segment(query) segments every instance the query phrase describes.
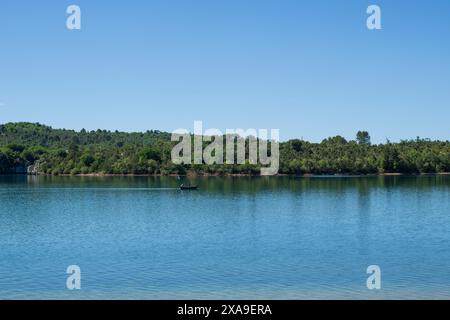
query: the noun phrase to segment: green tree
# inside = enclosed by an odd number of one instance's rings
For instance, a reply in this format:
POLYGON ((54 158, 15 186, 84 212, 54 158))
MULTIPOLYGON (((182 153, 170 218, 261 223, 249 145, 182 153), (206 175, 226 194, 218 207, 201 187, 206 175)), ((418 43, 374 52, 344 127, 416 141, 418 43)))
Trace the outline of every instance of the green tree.
POLYGON ((371 139, 369 133, 366 131, 358 131, 356 137, 356 141, 361 145, 370 145, 371 143, 371 139))

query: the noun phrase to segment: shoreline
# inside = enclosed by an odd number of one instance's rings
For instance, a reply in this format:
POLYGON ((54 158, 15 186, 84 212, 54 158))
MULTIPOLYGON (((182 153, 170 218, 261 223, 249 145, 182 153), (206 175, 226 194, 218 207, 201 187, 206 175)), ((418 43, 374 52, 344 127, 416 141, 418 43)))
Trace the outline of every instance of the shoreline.
MULTIPOLYGON (((38 174, 16 173, 12 173, 10 174, 0 174, 0 176, 14 175, 21 176, 51 176, 74 177, 189 177, 193 178, 198 177, 265 177, 258 174, 207 174, 203 173, 199 174, 111 174, 99 173, 77 174, 74 175, 70 174, 60 174, 56 175, 52 174, 38 174)), ((407 177, 436 176, 450 176, 450 172, 442 172, 438 173, 420 173, 416 174, 398 173, 363 174, 353 174, 349 173, 335 174, 303 174, 299 175, 291 174, 279 174, 267 177, 302 177, 306 178, 313 177, 390 177, 403 176, 407 177)))

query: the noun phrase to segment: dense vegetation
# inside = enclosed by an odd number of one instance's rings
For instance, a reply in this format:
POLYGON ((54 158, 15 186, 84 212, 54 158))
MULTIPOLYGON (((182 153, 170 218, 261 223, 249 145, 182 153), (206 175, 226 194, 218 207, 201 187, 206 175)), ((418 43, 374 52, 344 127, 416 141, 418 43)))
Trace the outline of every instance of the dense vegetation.
MULTIPOLYGON (((169 133, 157 131, 149 131, 142 133, 113 132, 104 130, 76 132, 72 130, 56 129, 39 124, 25 123, 9 123, 0 126, 0 174, 30 172, 40 174, 88 174, 92 173, 111 174, 182 174, 190 173, 205 174, 259 174, 259 166, 250 164, 236 165, 174 165, 171 161, 171 151, 176 142, 171 142, 169 133)), ((357 174, 402 173, 408 174, 450 172, 450 142, 419 139, 375 145, 370 143, 370 137, 367 132, 359 131, 355 140, 348 141, 340 136, 325 139, 320 144, 295 139, 280 144, 280 174, 357 174)))

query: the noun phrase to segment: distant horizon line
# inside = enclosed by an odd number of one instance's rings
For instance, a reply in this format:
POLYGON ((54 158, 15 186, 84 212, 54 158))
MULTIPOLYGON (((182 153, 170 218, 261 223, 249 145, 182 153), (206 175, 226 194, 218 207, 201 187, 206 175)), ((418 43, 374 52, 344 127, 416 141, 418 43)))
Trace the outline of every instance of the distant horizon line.
MULTIPOLYGON (((40 122, 22 121, 10 122, 0 123, 0 126, 11 124, 27 124, 38 125, 50 128, 54 130, 61 130, 72 131, 76 133, 80 133, 84 130, 88 133, 96 132, 98 131, 114 133, 136 134, 139 133, 154 132, 166 134, 172 134, 171 132, 163 130, 157 129, 148 129, 144 131, 126 131, 114 129, 89 129, 83 128, 79 129, 54 127, 54 126, 46 124, 40 122)), ((436 142, 450 142, 450 139, 434 139, 417 136, 415 138, 411 138, 396 140, 392 140, 386 137, 386 142, 372 143, 374 145, 378 145, 388 143, 400 143, 404 141, 416 141, 418 140, 436 142)), ((327 137, 318 142, 305 139, 303 137, 286 139, 284 140, 279 139, 279 143, 284 143, 295 140, 298 140, 311 143, 320 143, 326 140, 331 138, 340 137, 344 138, 347 142, 356 141, 356 136, 357 132, 355 132, 355 137, 350 139, 338 134, 336 135, 327 137)), ((193 132, 189 131, 190 136, 195 134, 193 132)), ((362 131, 366 131, 368 130, 359 130, 362 131)), ((244 127, 243 130, 247 130, 244 127)), ((223 134, 224 137, 227 134, 223 134)), ((368 131, 369 135, 371 133, 368 131)))

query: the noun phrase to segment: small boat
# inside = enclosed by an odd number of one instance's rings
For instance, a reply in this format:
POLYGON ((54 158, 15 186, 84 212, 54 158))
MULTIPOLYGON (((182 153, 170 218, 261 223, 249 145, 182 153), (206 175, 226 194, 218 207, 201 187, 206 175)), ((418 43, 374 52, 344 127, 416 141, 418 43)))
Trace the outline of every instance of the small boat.
POLYGON ((182 184, 180 187, 181 190, 197 190, 198 188, 198 186, 194 186, 190 185, 189 186, 182 184))

